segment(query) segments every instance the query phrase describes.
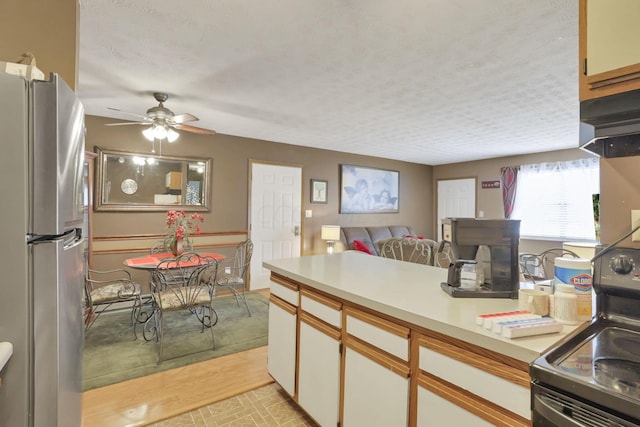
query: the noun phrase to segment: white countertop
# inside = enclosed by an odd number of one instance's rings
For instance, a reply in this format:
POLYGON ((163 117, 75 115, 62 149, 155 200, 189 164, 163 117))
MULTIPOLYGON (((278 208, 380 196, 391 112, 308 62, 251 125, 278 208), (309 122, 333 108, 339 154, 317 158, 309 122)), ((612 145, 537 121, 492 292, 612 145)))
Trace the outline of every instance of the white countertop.
POLYGON ((357 252, 344 252, 331 255, 317 255, 268 261, 263 263, 265 268, 319 290, 399 319, 497 352, 525 362, 530 363, 551 346, 576 329, 576 326, 564 326, 561 333, 511 339, 505 338, 476 324, 476 315, 517 310, 518 300, 498 298, 453 298, 441 289, 440 283, 446 281, 447 269, 393 260, 357 252))

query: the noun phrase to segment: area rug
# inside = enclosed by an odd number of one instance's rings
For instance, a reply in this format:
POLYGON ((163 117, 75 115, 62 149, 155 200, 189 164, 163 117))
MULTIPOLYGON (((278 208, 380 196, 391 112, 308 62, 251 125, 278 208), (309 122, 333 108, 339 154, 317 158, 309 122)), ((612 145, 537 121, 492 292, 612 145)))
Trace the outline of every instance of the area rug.
POLYGON ((218 323, 214 326, 215 350, 212 350, 211 332, 207 328, 201 333, 200 324, 194 315, 187 311, 165 313, 165 326, 163 344, 163 360, 158 364, 158 355, 159 343, 154 340, 148 341, 143 340, 141 324, 137 327, 138 339, 134 340, 129 311, 103 314, 85 334, 85 341, 83 355, 83 390, 88 390, 222 356, 266 345, 268 333, 268 298, 258 293, 247 293, 247 300, 253 314, 250 318, 242 301, 238 307, 233 296, 217 297, 213 303, 219 318, 218 323))

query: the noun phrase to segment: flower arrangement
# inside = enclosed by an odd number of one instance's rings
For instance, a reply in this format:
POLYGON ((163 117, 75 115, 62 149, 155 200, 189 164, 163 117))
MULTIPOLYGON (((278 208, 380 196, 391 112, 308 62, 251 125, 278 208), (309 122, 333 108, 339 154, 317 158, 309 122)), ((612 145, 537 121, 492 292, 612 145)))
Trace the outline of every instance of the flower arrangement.
POLYGON ((166 223, 167 232, 163 240, 165 249, 170 251, 177 255, 179 254, 178 245, 180 241, 187 247, 191 247, 190 235, 200 235, 200 227, 198 223, 204 222, 203 214, 195 213, 188 214, 183 211, 178 211, 170 210, 167 212, 166 223))

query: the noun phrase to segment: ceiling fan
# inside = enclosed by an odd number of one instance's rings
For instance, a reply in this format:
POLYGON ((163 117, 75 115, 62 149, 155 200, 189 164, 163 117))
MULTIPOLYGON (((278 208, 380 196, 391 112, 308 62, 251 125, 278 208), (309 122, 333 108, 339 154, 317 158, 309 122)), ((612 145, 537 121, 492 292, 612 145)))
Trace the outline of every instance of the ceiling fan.
POLYGON ((114 108, 109 109, 141 118, 143 121, 116 123, 110 123, 105 125, 110 126, 133 125, 144 125, 150 127, 143 131, 143 135, 151 141, 167 139, 169 142, 173 142, 179 135, 174 129, 185 131, 202 135, 215 135, 215 131, 186 124, 185 123, 199 120, 198 118, 188 113, 176 115, 170 110, 164 106, 164 102, 168 99, 168 94, 156 91, 153 95, 160 105, 149 108, 144 116, 138 114, 127 112, 114 108))

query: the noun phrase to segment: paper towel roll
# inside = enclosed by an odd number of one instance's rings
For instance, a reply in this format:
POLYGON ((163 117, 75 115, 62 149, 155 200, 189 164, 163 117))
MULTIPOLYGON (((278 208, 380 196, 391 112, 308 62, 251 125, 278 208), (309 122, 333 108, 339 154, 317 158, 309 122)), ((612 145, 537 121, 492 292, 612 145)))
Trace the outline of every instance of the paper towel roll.
POLYGON ((589 321, 592 317, 592 271, 590 259, 580 258, 571 258, 559 257, 554 259, 554 279, 556 284, 562 283, 573 285, 578 298, 578 320, 583 321, 589 321))
POLYGON ((573 252, 581 258, 585 258, 590 259, 594 257, 595 253, 595 248, 598 243, 584 242, 563 242, 562 248, 573 252))

